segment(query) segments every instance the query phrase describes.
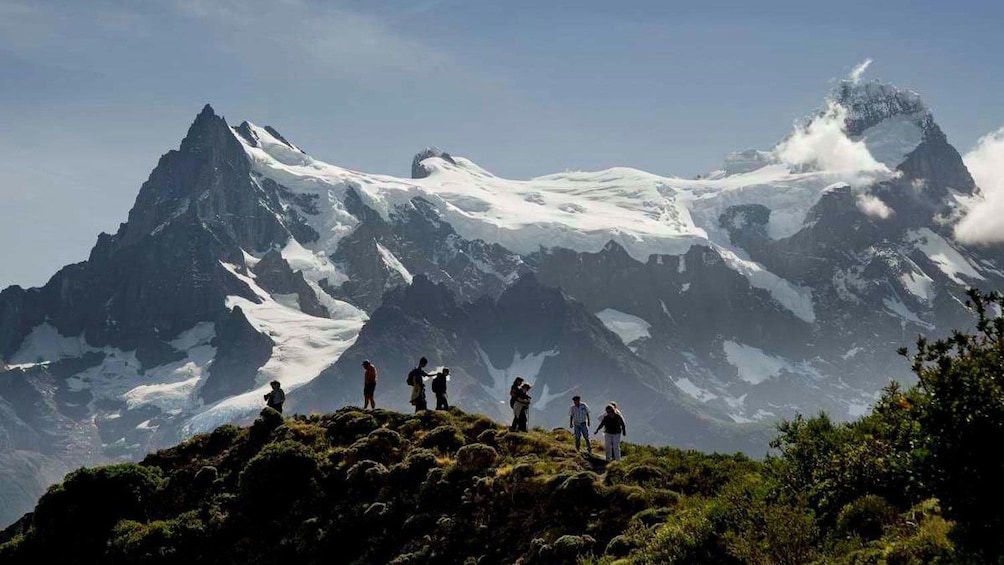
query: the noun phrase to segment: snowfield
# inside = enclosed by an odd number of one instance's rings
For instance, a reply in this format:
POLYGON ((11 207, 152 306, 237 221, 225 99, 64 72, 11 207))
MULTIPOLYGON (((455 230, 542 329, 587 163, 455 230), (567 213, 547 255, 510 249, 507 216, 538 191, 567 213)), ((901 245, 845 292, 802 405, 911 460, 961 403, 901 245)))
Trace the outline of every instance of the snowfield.
MULTIPOLYGON (((778 303, 809 323, 815 319, 811 297, 806 290, 767 271, 730 243, 728 235, 719 225, 719 217, 730 205, 759 204, 771 209, 767 234, 776 238, 792 235, 802 227, 806 214, 828 188, 861 180, 863 174, 871 182, 889 173, 884 165, 879 171, 807 170, 803 167, 796 172, 789 165, 764 158, 732 175, 721 172, 702 179, 665 177, 630 168, 615 168, 594 172, 569 172, 522 180, 499 178, 465 158, 428 157, 421 164, 429 174, 425 179, 408 179, 358 172, 331 165, 304 154, 257 126, 249 125, 256 137, 255 145, 235 133, 251 159, 255 173, 271 179, 295 193, 315 196, 320 214, 303 214, 321 238, 306 248, 293 242, 282 253, 296 269, 302 269, 309 281, 345 279, 327 259, 358 222, 344 207, 345 195, 352 189, 364 203, 388 219, 394 211, 416 197, 426 200, 463 238, 499 244, 517 253, 530 254, 545 248, 557 247, 595 253, 613 240, 642 262, 652 255, 684 255, 694 244, 715 248, 732 268, 747 278, 753 286, 768 291, 778 303)), ((381 250, 383 261, 406 280, 411 276, 389 252, 381 250)), ((886 151, 884 157, 893 160, 904 148, 886 151)), ((884 140, 883 132, 869 132, 871 139, 884 140)))

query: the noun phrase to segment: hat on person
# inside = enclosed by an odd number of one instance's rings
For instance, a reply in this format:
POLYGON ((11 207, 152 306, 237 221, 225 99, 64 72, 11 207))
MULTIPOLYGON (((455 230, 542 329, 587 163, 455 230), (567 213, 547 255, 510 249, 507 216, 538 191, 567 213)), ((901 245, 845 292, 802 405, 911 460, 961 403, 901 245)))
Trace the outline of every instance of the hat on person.
POLYGON ((521 388, 525 388, 527 389, 532 388, 533 385, 532 384, 528 382, 524 382, 521 386, 521 388))
POLYGON ((371 363, 369 360, 365 360, 362 362, 362 366, 366 367, 367 366, 371 365, 371 363))

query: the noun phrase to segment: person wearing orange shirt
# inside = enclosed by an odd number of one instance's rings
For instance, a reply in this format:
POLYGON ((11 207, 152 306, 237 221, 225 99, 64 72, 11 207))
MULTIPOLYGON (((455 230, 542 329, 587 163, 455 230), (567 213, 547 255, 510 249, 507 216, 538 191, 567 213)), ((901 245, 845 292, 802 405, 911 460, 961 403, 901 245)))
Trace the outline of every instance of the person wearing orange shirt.
POLYGON ((365 360, 362 364, 365 370, 364 377, 364 409, 369 408, 376 409, 374 395, 377 380, 377 369, 369 360, 365 360))

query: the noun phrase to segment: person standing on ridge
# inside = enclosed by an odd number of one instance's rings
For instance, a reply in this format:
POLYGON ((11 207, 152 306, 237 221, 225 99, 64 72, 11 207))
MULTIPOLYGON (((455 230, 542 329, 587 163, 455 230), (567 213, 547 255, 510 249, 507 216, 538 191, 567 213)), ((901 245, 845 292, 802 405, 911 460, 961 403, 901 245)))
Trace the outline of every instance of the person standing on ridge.
POLYGON ((270 384, 272 390, 263 396, 267 406, 274 409, 281 414, 283 411, 283 406, 285 399, 285 393, 280 387, 279 381, 272 380, 270 384))
POLYGON ((426 372, 425 368, 428 363, 426 357, 420 358, 418 366, 409 373, 407 378, 407 382, 412 388, 410 403, 415 406, 415 413, 422 411, 427 410, 427 403, 426 399, 424 378, 435 376, 426 372))
POLYGON ((594 435, 599 433, 600 429, 603 429, 605 433, 605 457, 607 461, 613 461, 621 459, 620 444, 622 435, 626 437, 626 426, 622 416, 615 409, 612 405, 608 404, 605 408, 605 413, 601 418, 599 425, 594 435))
POLYGON ((517 395, 513 404, 514 416, 514 421, 511 430, 513 431, 528 432, 528 412, 530 404, 532 400, 529 394, 532 385, 524 381, 520 387, 517 395))
POLYGON ((577 395, 572 398, 573 404, 570 408, 569 414, 570 424, 574 434, 576 451, 580 450, 580 438, 585 441, 586 449, 591 455, 592 451, 589 434, 589 429, 591 425, 590 412, 588 405, 582 402, 580 396, 577 395))
POLYGON ((362 364, 364 371, 364 409, 370 408, 376 409, 374 396, 377 380, 377 369, 369 360, 365 360, 362 364))
POLYGON ((524 380, 521 376, 517 376, 514 380, 510 388, 510 397, 509 402, 510 408, 513 408, 514 403, 519 393, 521 385, 523 384, 524 380))
POLYGON ((437 403, 436 410, 449 410, 450 407, 448 403, 447 392, 447 383, 450 372, 449 368, 444 367, 436 375, 431 384, 432 390, 436 396, 437 403))

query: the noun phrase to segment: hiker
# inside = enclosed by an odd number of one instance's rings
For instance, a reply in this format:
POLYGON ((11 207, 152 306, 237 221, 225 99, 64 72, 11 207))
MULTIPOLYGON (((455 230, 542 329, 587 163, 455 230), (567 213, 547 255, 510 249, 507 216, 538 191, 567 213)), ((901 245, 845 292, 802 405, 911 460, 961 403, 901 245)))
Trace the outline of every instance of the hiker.
POLYGON ((281 413, 283 412, 283 406, 285 399, 285 393, 280 387, 280 382, 275 380, 270 383, 272 390, 266 394, 264 396, 267 406, 281 413))
POLYGON ((613 408, 615 413, 619 416, 620 416, 624 424, 625 430, 626 428, 626 419, 623 414, 620 410, 618 405, 616 401, 610 401, 609 403, 613 408))
POLYGON ((514 419, 510 431, 528 432, 528 411, 532 399, 529 395, 529 391, 532 387, 531 383, 523 382, 519 388, 513 403, 514 419))
POLYGON ((569 412, 570 426, 574 434, 576 451, 580 450, 580 438, 585 441, 586 449, 591 455, 592 451, 589 436, 589 429, 591 425, 590 412, 588 405, 582 402, 580 396, 577 395, 572 398, 573 403, 569 412))
POLYGON ((594 435, 599 433, 600 429, 603 429, 605 433, 605 457, 607 461, 613 461, 621 459, 620 444, 622 435, 626 437, 626 425, 622 416, 618 412, 613 405, 609 404, 605 408, 605 414, 602 416, 594 435))
POLYGON ((449 406, 447 396, 447 382, 449 378, 450 371, 449 368, 444 367, 441 371, 437 373, 431 384, 432 390, 436 396, 437 403, 436 410, 449 410, 449 406))
POLYGON ((523 384, 524 380, 521 376, 517 376, 513 382, 510 388, 510 397, 509 404, 511 409, 514 408, 514 404, 516 399, 519 394, 521 385, 523 384))
POLYGON ((427 403, 426 399, 424 378, 435 376, 426 372, 425 368, 428 363, 426 357, 420 358, 418 366, 409 373, 407 379, 407 384, 412 386, 412 390, 410 403, 415 406, 415 413, 422 411, 427 410, 427 403))
POLYGON ((370 408, 376 409, 374 396, 377 380, 377 369, 369 360, 365 360, 362 364, 364 371, 364 409, 370 408))

